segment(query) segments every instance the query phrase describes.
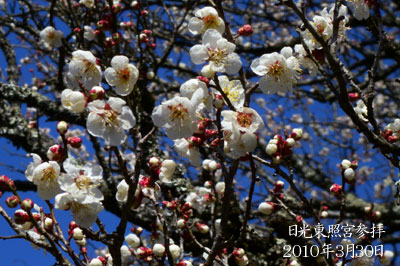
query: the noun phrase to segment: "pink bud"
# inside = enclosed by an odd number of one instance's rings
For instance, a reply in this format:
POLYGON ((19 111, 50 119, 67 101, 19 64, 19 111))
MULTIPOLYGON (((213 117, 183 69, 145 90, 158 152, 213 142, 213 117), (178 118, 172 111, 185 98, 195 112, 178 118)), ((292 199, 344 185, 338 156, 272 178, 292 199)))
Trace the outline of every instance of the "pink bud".
POLYGON ((14 181, 8 177, 4 175, 1 175, 0 178, 0 190, 2 191, 6 191, 15 190, 16 188, 14 184, 14 181))
POLYGON ((337 197, 338 196, 341 194, 342 190, 342 186, 337 184, 333 184, 330 188, 330 190, 331 194, 332 194, 337 197))
POLYGON ((18 197, 14 195, 13 195, 9 197, 5 200, 6 204, 9 208, 14 208, 18 206, 19 202, 20 202, 18 197))
POLYGON ((25 223, 29 221, 30 219, 30 218, 27 212, 21 209, 17 210, 16 210, 14 214, 14 220, 16 224, 20 224, 20 225, 25 223))
POLYGON ((241 36, 248 36, 252 34, 253 33, 253 29, 252 29, 251 25, 247 24, 243 26, 238 30, 238 34, 241 36))
POLYGON ((75 148, 79 149, 82 145, 82 139, 79 137, 71 137, 67 138, 67 140, 68 144, 74 148, 75 148))
POLYGON ((34 202, 30 199, 24 199, 21 204, 21 208, 26 211, 30 211, 34 206, 34 202))
POLYGON ((350 102, 354 102, 358 100, 359 98, 360 100, 360 96, 359 93, 355 92, 356 93, 349 93, 348 96, 350 102))
POLYGON ((209 86, 209 81, 210 83, 209 79, 203 76, 197 76, 196 78, 201 81, 205 83, 206 83, 207 86, 209 86))

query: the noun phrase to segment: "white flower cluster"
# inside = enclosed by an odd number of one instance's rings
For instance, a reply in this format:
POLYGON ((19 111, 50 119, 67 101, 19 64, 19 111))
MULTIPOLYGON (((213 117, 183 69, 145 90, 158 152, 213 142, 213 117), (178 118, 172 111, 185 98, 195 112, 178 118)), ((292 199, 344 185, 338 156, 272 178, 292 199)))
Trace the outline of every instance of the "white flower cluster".
POLYGON ((62 44, 63 32, 55 29, 55 28, 51 26, 48 26, 40 32, 40 37, 43 42, 51 47, 55 47, 57 48, 61 46, 62 44))
MULTIPOLYGON (((323 9, 320 15, 315 15, 310 23, 318 34, 326 41, 327 41, 332 37, 333 33, 333 20, 334 6, 328 12, 327 7, 323 9)), ((340 41, 344 38, 347 27, 345 26, 348 21, 347 12, 347 6, 341 5, 339 9, 339 17, 343 16, 344 18, 339 22, 338 35, 338 41, 340 41)), ((311 33, 310 31, 306 30, 302 32, 302 37, 303 37, 307 47, 311 50, 318 49, 322 47, 322 46, 317 40, 311 33)))
POLYGON ((55 208, 66 210, 70 209, 74 219, 79 226, 86 228, 91 226, 95 221, 99 212, 103 211, 103 206, 101 202, 104 198, 98 187, 102 179, 102 169, 100 166, 88 163, 82 166, 74 159, 70 157, 64 161, 63 166, 65 173, 60 173, 60 165, 55 161, 43 162, 39 155, 32 153, 33 162, 29 164, 25 172, 26 178, 37 186, 39 197, 45 200, 49 200, 55 197, 55 208))
POLYGON ((224 131, 224 150, 227 155, 234 159, 237 159, 244 156, 249 152, 252 152, 257 146, 257 137, 255 134, 256 131, 264 128, 264 123, 262 119, 257 112, 253 109, 246 107, 242 107, 235 111, 222 111, 222 115, 224 119, 221 124, 224 131))

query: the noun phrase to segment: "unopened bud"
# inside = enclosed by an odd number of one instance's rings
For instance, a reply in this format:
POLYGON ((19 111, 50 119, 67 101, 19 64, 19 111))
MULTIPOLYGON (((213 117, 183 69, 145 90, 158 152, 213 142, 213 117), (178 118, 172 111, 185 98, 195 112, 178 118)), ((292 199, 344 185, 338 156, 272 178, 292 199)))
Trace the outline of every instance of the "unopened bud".
POLYGON ((153 247, 153 251, 154 255, 158 257, 162 257, 163 256, 165 252, 165 248, 164 245, 160 244, 155 244, 153 247))
POLYGON ((16 188, 14 184, 14 181, 10 178, 4 175, 0 175, 0 191, 6 191, 15 190, 16 188))
POLYGON ((337 184, 333 184, 330 188, 330 190, 331 194, 335 196, 339 196, 341 194, 342 190, 342 186, 337 184))
POLYGON ((349 168, 344 171, 344 176, 347 182, 352 182, 354 179, 356 174, 354 170, 351 168, 349 168))
POLYGON ((20 201, 18 197, 14 195, 13 195, 9 197, 5 200, 6 204, 9 208, 13 208, 17 207, 20 201))
POLYGON ((25 223, 29 221, 30 219, 30 218, 27 212, 21 209, 17 210, 16 210, 14 214, 14 220, 16 224, 20 224, 20 225, 25 223))
POLYGON ((341 167, 344 171, 345 170, 351 167, 351 162, 349 160, 345 159, 341 162, 341 167))
POLYGON ((21 209, 26 210, 24 211, 28 211, 31 210, 34 206, 34 202, 30 199, 24 199, 21 204, 21 209))
POLYGON ((141 3, 140 5, 139 1, 134 1, 131 3, 131 7, 136 10, 139 10, 141 7, 141 3))
POLYGON ((217 93, 214 97, 213 102, 213 106, 218 109, 222 108, 224 105, 224 100, 222 95, 218 94, 217 93))
POLYGON ((300 140, 302 138, 303 134, 303 130, 300 128, 296 128, 292 130, 292 132, 291 137, 295 139, 296 140, 300 140))
POLYGON ((104 99, 105 93, 105 89, 99 86, 94 86, 89 92, 88 97, 89 95, 89 101, 100 100, 104 99))
POLYGON ((57 123, 57 132, 59 132, 59 134, 63 135, 67 132, 69 127, 68 123, 64 121, 61 121, 57 123))
POLYGON ((263 202, 259 205, 258 210, 258 211, 266 215, 269 215, 273 213, 275 207, 274 206, 275 204, 271 202, 263 202))
POLYGON ((79 137, 68 137, 67 140, 67 142, 71 147, 79 149, 82 145, 82 139, 79 137))
POLYGON ((251 25, 247 24, 243 26, 238 30, 238 34, 241 36, 248 36, 252 34, 253 33, 253 29, 252 29, 251 25))
POLYGON ((73 229, 72 235, 75 241, 76 240, 82 240, 84 236, 83 233, 83 231, 78 227, 77 227, 73 229))
POLYGON ((49 160, 58 161, 59 161, 63 158, 64 154, 64 150, 61 145, 60 145, 57 144, 50 147, 47 152, 47 156, 49 160))
POLYGON ((205 224, 196 223, 196 227, 201 234, 207 234, 209 231, 209 227, 205 224))
POLYGON ((46 217, 44 221, 44 227, 47 231, 51 231, 53 229, 53 225, 54 223, 52 219, 47 217, 46 217))
POLYGON ((151 157, 148 162, 149 167, 152 169, 158 169, 161 165, 161 160, 157 157, 151 157))
POLYGON ((328 216, 328 212, 326 211, 322 211, 320 215, 321 218, 327 218, 328 216))
POLYGON ((183 229, 184 228, 186 224, 186 220, 182 219, 180 219, 177 221, 177 225, 179 229, 183 229))

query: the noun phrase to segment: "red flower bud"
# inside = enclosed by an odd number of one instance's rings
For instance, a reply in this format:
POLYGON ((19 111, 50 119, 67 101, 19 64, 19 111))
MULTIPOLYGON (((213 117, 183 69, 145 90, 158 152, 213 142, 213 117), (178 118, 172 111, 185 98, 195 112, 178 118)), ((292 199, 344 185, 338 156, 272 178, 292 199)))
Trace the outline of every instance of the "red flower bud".
POLYGON ((5 200, 6 204, 9 208, 14 208, 18 206, 19 202, 20 202, 18 197, 14 195, 13 195, 9 197, 5 200))
POLYGON ((14 184, 14 181, 8 177, 4 175, 1 175, 0 178, 0 191, 8 191, 15 190, 16 188, 14 184))
POLYGON ((251 25, 247 24, 243 26, 238 30, 238 34, 241 36, 248 36, 252 34, 253 33, 253 29, 252 29, 251 25))

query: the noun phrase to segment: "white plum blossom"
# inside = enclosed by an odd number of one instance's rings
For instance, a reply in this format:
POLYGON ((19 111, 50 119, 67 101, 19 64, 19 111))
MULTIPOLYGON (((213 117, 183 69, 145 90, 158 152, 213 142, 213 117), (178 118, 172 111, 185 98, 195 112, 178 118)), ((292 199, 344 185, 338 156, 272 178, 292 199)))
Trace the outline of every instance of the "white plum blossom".
POLYGON ((366 0, 346 0, 353 9, 353 16, 358 20, 362 20, 366 19, 370 16, 370 12, 368 4, 366 0))
POLYGON ((70 209, 72 213, 74 221, 81 227, 86 228, 90 227, 96 220, 97 216, 103 209, 102 203, 96 201, 88 204, 83 204, 77 201, 74 196, 67 192, 56 195, 55 201, 55 208, 63 210, 67 210, 70 209))
POLYGON ((62 44, 63 32, 55 29, 55 28, 51 26, 48 26, 40 32, 40 38, 48 45, 52 47, 56 47, 57 48, 61 46, 62 44))
POLYGON ((189 202, 192 206, 195 209, 200 213, 202 213, 204 210, 207 204, 206 200, 204 196, 211 193, 212 192, 211 189, 203 187, 195 187, 195 191, 188 194, 185 199, 185 202, 189 202))
POLYGON ((123 143, 126 139, 125 130, 128 130, 135 126, 136 120, 132 112, 129 107, 125 105, 127 103, 120 98, 110 97, 106 104, 104 101, 98 100, 92 102, 87 105, 90 112, 88 117, 86 126, 88 131, 91 135, 103 138, 107 145, 117 146, 123 143))
MULTIPOLYGON (((315 30, 325 41, 329 40, 332 36, 333 32, 333 19, 334 7, 332 7, 328 13, 327 8, 323 9, 320 15, 316 15, 313 17, 313 21, 310 21, 311 25, 313 26, 315 30)), ((339 16, 343 16, 345 18, 339 22, 338 37, 338 41, 340 41, 344 38, 345 32, 347 29, 345 25, 348 21, 347 14, 347 6, 341 5, 339 9, 339 16)), ((308 30, 302 31, 302 35, 308 48, 312 50, 317 49, 323 47, 314 37, 308 30)))
POLYGON ((257 146, 257 136, 253 133, 246 131, 240 131, 237 126, 233 126, 232 131, 224 131, 224 152, 230 157, 234 159, 238 159, 241 157, 246 156, 248 152, 252 152, 257 146))
POLYGON ((307 53, 304 48, 302 44, 296 44, 294 48, 294 49, 297 54, 297 58, 300 65, 304 68, 308 69, 310 75, 314 77, 316 76, 318 69, 317 65, 309 58, 307 53))
POLYGON ((247 107, 242 107, 236 112, 228 110, 224 111, 221 113, 224 119, 221 123, 222 127, 224 131, 224 150, 226 154, 234 159, 237 159, 241 157, 246 155, 248 152, 252 152, 257 146, 257 138, 254 133, 258 130, 264 128, 264 123, 262 119, 255 110, 247 107))
POLYGON ((364 122, 368 122, 368 112, 367 107, 362 100, 358 100, 356 104, 356 107, 354 107, 354 111, 356 112, 360 119, 364 121, 364 122))
POLYGON ((196 122, 197 116, 196 111, 197 107, 202 101, 204 95, 202 90, 197 90, 193 95, 191 99, 184 97, 176 96, 173 98, 160 104, 153 110, 152 117, 153 122, 155 126, 162 127, 164 128, 168 137, 172 139, 187 138, 191 136, 197 128, 197 124, 196 122))
POLYGON ((36 154, 31 154, 33 158, 33 162, 29 164, 25 172, 25 175, 28 180, 32 182, 37 186, 39 198, 40 197, 45 200, 49 200, 58 194, 62 192, 58 183, 58 180, 60 172, 60 167, 57 162, 53 161, 46 162, 42 162, 40 156, 36 154))
POLYGON ((129 59, 125 56, 120 55, 112 57, 114 58, 111 61, 111 66, 106 69, 104 73, 106 80, 111 86, 116 86, 116 94, 123 96, 129 95, 132 91, 137 81, 139 76, 139 72, 137 68, 133 64, 129 64, 129 59))
POLYGON ((104 199, 104 197, 98 187, 102 178, 102 167, 98 165, 87 163, 81 167, 74 158, 70 157, 64 161, 63 166, 66 172, 65 174, 61 174, 58 181, 62 190, 69 192, 74 199, 78 202, 82 204, 86 204, 94 202, 98 202, 104 199))
POLYGON ((83 36, 86 40, 91 41, 96 37, 95 33, 92 27, 91 27, 87 25, 85 25, 84 28, 84 34, 83 36))
MULTIPOLYGON (((238 80, 232 80, 231 82, 227 76, 223 75, 219 76, 218 75, 218 80, 220 87, 222 90, 226 95, 234 107, 237 108, 243 107, 244 102, 245 98, 245 93, 242 85, 240 81, 238 80)), ((213 88, 213 93, 217 95, 221 93, 217 90, 213 88)))
POLYGON ((174 146, 180 156, 187 158, 196 167, 201 165, 201 160, 200 153, 196 147, 191 144, 190 143, 186 138, 180 138, 182 139, 178 139, 174 140, 174 146))
POLYGON ((225 24, 223 20, 218 15, 218 14, 217 10, 212 7, 205 7, 201 9, 200 9, 195 12, 195 17, 192 17, 189 21, 188 27, 189 31, 193 34, 202 34, 207 31, 206 30, 210 29, 214 29, 223 34, 225 30, 225 24))
POLYGON ((98 86, 102 78, 100 66, 97 65, 96 58, 90 51, 77 50, 72 53, 72 58, 69 64, 69 75, 74 82, 81 81, 86 89, 90 89, 94 86, 98 86))
POLYGON ((181 96, 191 99, 197 90, 201 90, 203 94, 203 98, 201 102, 198 106, 197 111, 199 111, 205 107, 208 110, 210 110, 212 106, 212 98, 210 94, 209 93, 207 85, 203 82, 197 79, 190 79, 181 85, 180 90, 180 91, 181 96))
POLYGON ((202 64, 208 62, 212 71, 226 73, 230 75, 237 73, 240 69, 242 65, 239 55, 234 52, 236 47, 236 45, 228 41, 222 37, 221 33, 214 29, 209 29, 204 33, 202 40, 202 44, 195 45, 189 51, 191 59, 194 64, 202 64))
POLYGON ((224 130, 228 130, 232 131, 233 128, 236 128, 241 131, 245 131, 251 133, 253 133, 259 130, 264 128, 264 123, 262 119, 258 113, 254 109, 246 107, 242 107, 235 111, 228 110, 222 111, 221 115, 222 115, 224 119, 221 124, 224 130))
POLYGON ((61 102, 63 106, 64 107, 74 112, 79 113, 83 112, 85 110, 86 102, 85 96, 82 92, 76 91, 74 91, 70 89, 66 89, 62 91, 61 96, 61 102))
POLYGON ((289 47, 283 47, 280 53, 274 52, 269 54, 265 54, 253 61, 251 65, 251 68, 254 73, 260 76, 262 76, 259 82, 259 86, 262 91, 267 94, 275 93, 279 91, 284 92, 291 91, 294 84, 297 82, 299 69, 299 63, 296 57, 293 56, 293 50, 289 47))

